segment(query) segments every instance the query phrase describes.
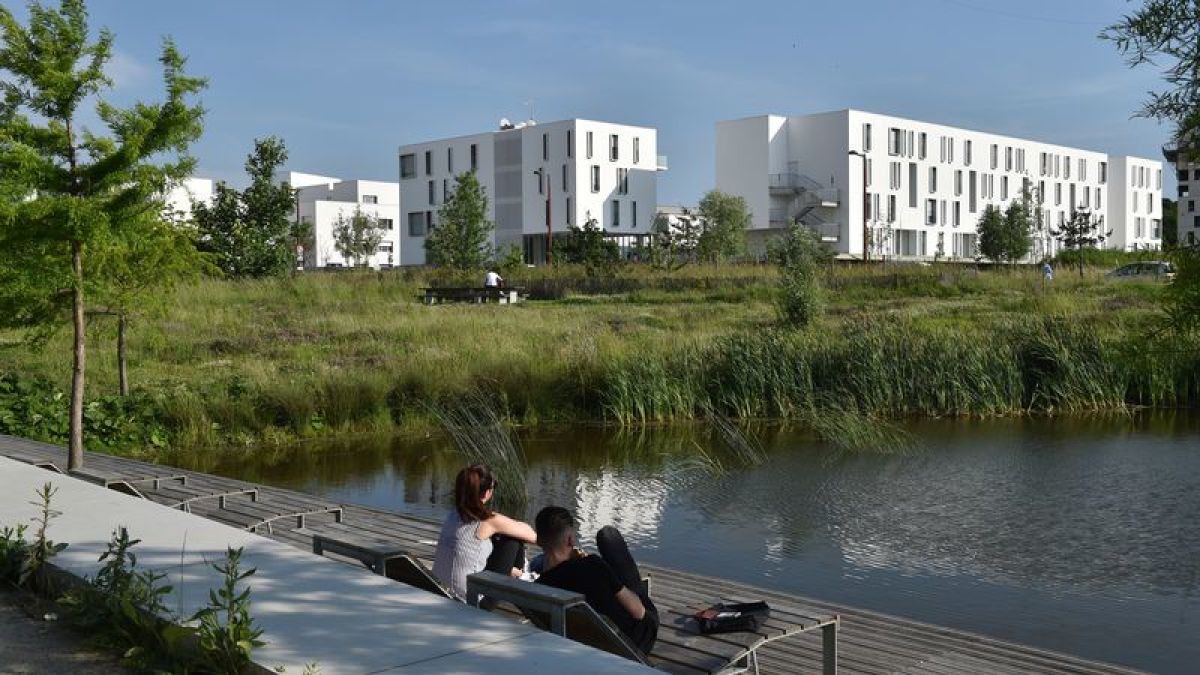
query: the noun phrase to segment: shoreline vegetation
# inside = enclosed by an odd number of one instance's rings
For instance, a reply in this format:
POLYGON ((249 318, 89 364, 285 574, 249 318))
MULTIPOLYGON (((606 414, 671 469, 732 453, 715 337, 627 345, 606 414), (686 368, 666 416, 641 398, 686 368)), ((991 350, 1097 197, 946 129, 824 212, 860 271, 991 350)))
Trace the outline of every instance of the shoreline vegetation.
MULTIPOLYGON (((1200 401, 1200 340, 1162 330, 1161 284, 1116 281, 1102 276, 1111 266, 1092 266, 1080 278, 1064 264, 1046 289, 1035 268, 977 268, 971 265, 831 265, 823 267, 819 276, 827 306, 824 316, 803 331, 782 326, 776 306, 779 272, 765 265, 691 265, 669 273, 631 264, 601 278, 580 267, 519 269, 504 275, 539 299, 512 306, 474 305, 421 306, 420 289, 438 280, 432 270, 346 271, 261 280, 206 280, 176 289, 158 314, 129 322, 130 396, 119 397, 114 325, 99 319, 90 323, 89 393, 85 422, 89 448, 128 455, 284 444, 306 438, 358 433, 425 433, 438 427, 440 410, 466 399, 488 401, 508 426, 598 423, 631 426, 700 420, 763 419, 799 424, 858 450, 888 443, 890 421, 912 417, 1075 414, 1133 409, 1195 407, 1200 401)), ((60 332, 39 350, 8 330, 0 333, 0 431, 60 443, 65 437, 70 364, 61 358, 70 336, 60 332)))

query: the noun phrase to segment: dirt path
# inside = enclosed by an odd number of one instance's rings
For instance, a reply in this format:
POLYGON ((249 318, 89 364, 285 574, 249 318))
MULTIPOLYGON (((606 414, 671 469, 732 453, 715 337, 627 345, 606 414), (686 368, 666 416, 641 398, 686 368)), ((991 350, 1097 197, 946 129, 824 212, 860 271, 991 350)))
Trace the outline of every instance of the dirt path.
POLYGON ((79 675, 127 675, 134 672, 121 666, 116 656, 99 651, 87 645, 84 637, 56 622, 51 622, 32 617, 26 611, 21 603, 24 598, 8 590, 0 590, 0 675, 64 674, 79 675))

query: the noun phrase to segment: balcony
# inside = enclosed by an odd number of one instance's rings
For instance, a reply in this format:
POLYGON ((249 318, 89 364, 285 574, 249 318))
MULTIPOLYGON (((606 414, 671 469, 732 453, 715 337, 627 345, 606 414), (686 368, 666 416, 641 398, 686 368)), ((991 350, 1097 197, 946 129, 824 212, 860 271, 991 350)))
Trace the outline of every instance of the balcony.
POLYGON ((669 167, 667 155, 656 155, 656 171, 667 171, 669 167))

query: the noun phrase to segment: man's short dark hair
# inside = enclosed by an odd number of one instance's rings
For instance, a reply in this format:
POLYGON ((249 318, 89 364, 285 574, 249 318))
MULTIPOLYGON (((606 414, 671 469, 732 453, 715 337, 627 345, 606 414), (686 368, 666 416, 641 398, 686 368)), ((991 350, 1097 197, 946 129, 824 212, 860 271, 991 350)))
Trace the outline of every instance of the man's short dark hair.
POLYGON ((567 509, 557 506, 547 506, 540 510, 535 519, 535 527, 538 544, 544 548, 560 546, 565 542, 567 535, 573 532, 576 525, 575 519, 567 509))

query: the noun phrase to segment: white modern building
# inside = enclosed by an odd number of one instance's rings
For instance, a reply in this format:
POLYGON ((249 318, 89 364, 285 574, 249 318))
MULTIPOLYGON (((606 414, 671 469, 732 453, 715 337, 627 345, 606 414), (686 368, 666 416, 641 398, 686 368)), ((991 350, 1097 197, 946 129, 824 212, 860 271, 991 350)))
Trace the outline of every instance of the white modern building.
POLYGON ((193 205, 200 203, 211 206, 214 194, 214 182, 210 179, 194 177, 187 177, 172 187, 167 191, 165 202, 168 215, 172 220, 178 223, 192 222, 193 205))
POLYGON ((1200 162, 1192 161, 1185 152, 1181 152, 1175 147, 1164 148, 1164 156, 1174 167, 1177 173, 1178 193, 1177 220, 1178 241, 1181 246, 1197 246, 1200 242, 1200 211, 1197 207, 1197 202, 1200 197, 1200 162))
POLYGON ((335 177, 295 172, 280 172, 276 177, 278 181, 288 183, 296 192, 295 220, 312 226, 312 249, 300 252, 304 268, 350 267, 354 263, 339 252, 334 242, 334 229, 340 219, 350 219, 358 209, 364 214, 377 218, 383 232, 383 237, 374 254, 364 263, 377 270, 397 266, 400 260, 399 224, 400 220, 400 197, 399 184, 392 182, 357 180, 341 180, 335 177))
POLYGON ((489 217, 495 226, 492 242, 500 256, 508 247, 520 247, 527 263, 545 262, 554 237, 593 220, 621 245, 629 245, 651 234, 656 207, 657 172, 666 168, 665 159, 657 156, 656 129, 579 119, 572 119, 548 123, 523 122, 515 125, 502 120, 498 131, 400 146, 399 153, 400 195, 402 218, 400 245, 402 265, 417 265, 426 263, 424 243, 429 231, 438 225, 438 211, 455 187, 456 176, 473 170, 488 197, 489 217))
POLYGON ((795 219, 812 227, 835 252, 843 257, 882 256, 921 259, 973 259, 977 253, 979 219, 988 204, 1002 208, 1028 191, 1042 209, 1042 228, 1035 234, 1033 259, 1055 253, 1058 247, 1050 232, 1070 218, 1073 210, 1087 211, 1112 232, 1105 245, 1125 249, 1158 248, 1161 244, 1162 164, 1153 160, 1109 154, 849 109, 796 117, 769 115, 719 122, 716 129, 716 189, 744 197, 753 215, 748 238, 752 251, 762 251, 766 240, 795 219))

